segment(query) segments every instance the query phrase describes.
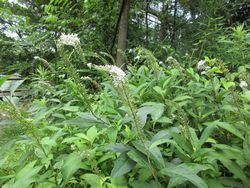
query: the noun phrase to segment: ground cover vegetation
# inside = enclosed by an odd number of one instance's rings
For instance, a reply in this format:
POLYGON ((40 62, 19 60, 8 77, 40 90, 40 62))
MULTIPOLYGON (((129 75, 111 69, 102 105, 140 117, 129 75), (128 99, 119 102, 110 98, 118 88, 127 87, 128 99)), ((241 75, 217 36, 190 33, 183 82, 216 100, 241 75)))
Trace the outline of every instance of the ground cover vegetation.
MULTIPOLYGON (((10 1, 0 0, 0 19, 0 62, 1 74, 8 75, 18 71, 26 80, 20 87, 24 87, 26 91, 21 98, 13 96, 19 85, 12 86, 10 96, 2 98, 0 102, 0 185, 4 188, 35 187, 42 188, 65 187, 121 188, 130 187, 136 188, 187 187, 211 188, 250 187, 250 93, 249 88, 250 76, 249 72, 250 64, 249 3, 245 1, 185 0, 103 1, 95 0, 91 1, 29 0, 10 1)), ((7 80, 8 76, 0 77, 0 86, 7 80)))

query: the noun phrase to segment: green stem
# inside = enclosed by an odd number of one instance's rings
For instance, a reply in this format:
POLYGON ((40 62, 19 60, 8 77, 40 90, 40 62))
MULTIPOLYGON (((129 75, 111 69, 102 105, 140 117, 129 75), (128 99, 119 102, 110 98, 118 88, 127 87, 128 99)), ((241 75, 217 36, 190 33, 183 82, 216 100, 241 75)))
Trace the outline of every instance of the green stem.
POLYGON ((135 125, 137 130, 138 136, 138 137, 141 141, 143 145, 146 150, 146 154, 148 162, 148 166, 155 180, 155 181, 159 183, 158 176, 157 178, 156 172, 157 172, 152 165, 150 159, 149 155, 150 157, 149 149, 146 145, 144 141, 144 135, 141 129, 140 124, 140 120, 139 120, 133 107, 132 101, 130 100, 129 95, 127 92, 125 85, 122 82, 121 86, 122 85, 123 92, 125 96, 125 99, 131 112, 134 122, 135 125))

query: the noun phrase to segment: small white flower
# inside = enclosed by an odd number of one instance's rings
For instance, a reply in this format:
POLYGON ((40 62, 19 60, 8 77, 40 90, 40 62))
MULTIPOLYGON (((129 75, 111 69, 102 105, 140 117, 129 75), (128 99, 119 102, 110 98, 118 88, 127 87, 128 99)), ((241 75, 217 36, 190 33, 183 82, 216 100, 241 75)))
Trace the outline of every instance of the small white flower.
POLYGON ((205 65, 205 61, 204 60, 200 60, 197 64, 197 69, 199 70, 203 70, 203 69, 205 65))
POLYGON ((72 150, 76 150, 76 146, 72 144, 71 146, 70 146, 72 150))
POLYGON ((80 78, 83 80, 92 80, 90 77, 86 76, 80 78))
POLYGON ((167 59, 167 61, 173 61, 175 59, 171 56, 170 55, 167 59))
POLYGON ((120 68, 116 66, 112 65, 106 65, 104 66, 95 66, 95 68, 108 72, 109 72, 109 73, 111 76, 113 80, 114 85, 117 86, 125 82, 125 79, 126 75, 124 71, 120 68))
POLYGON ((61 37, 60 35, 59 43, 66 45, 74 46, 78 44, 80 44, 80 40, 77 35, 78 34, 71 34, 65 35, 67 34, 62 33, 61 37))
POLYGON ((206 65, 206 62, 204 60, 200 60, 197 64, 197 69, 200 71, 205 70, 205 71, 210 69, 211 67, 206 65))
POLYGON ((159 61, 159 65, 162 65, 164 63, 161 61, 159 61))
POLYGON ((170 55, 167 59, 167 63, 168 62, 175 67, 180 65, 178 61, 174 58, 171 56, 170 55))
POLYGON ((136 61, 140 60, 140 56, 138 55, 134 58, 136 61))
POLYGON ((240 87, 243 89, 248 87, 248 85, 246 81, 242 80, 240 80, 240 87))
POLYGON ((55 48, 50 47, 49 50, 53 53, 57 52, 56 51, 55 48))
POLYGON ((179 65, 179 63, 176 59, 171 56, 170 55, 167 59, 167 63, 168 62, 172 63, 172 65, 179 65))
POLYGON ((38 56, 34 56, 35 61, 36 60, 39 60, 41 58, 38 56))
POLYGON ((92 63, 87 63, 88 68, 92 68, 92 63))
POLYGON ((202 71, 201 74, 201 75, 205 75, 207 72, 206 71, 202 71))

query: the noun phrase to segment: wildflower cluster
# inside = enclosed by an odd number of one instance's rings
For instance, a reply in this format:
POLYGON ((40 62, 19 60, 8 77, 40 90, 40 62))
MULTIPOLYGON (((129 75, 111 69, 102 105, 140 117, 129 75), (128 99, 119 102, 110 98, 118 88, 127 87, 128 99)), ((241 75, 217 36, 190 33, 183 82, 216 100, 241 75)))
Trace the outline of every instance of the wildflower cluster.
POLYGON ((38 56, 34 56, 34 60, 39 60, 41 58, 38 56))
POLYGON ((200 60, 197 64, 197 69, 200 71, 206 71, 210 69, 212 67, 208 66, 207 66, 206 62, 204 60, 200 60))
POLYGON ((101 66, 93 65, 90 63, 89 63, 86 65, 90 68, 94 67, 95 68, 109 73, 111 76, 113 80, 114 85, 117 86, 125 82, 126 77, 126 73, 120 68, 116 66, 112 65, 106 65, 102 66, 101 64, 101 66))
POLYGON ((59 44, 74 46, 77 46, 75 45, 80 44, 80 40, 77 35, 78 34, 67 34, 69 35, 62 33, 62 35, 60 37, 58 43, 59 41, 59 44))
POLYGON ((246 81, 242 80, 240 80, 240 84, 239 84, 242 89, 244 89, 248 87, 248 85, 246 81))
POLYGON ((173 66, 179 66, 179 62, 174 58, 171 56, 170 56, 167 58, 167 62, 171 63, 173 66))

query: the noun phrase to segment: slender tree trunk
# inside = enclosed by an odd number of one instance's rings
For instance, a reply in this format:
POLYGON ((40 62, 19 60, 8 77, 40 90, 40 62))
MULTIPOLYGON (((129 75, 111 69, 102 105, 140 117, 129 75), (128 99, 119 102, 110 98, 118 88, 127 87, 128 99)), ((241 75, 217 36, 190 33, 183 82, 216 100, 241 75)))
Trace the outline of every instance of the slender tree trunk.
POLYGON ((174 19, 172 32, 171 41, 172 46, 175 48, 175 41, 177 29, 176 18, 177 20, 177 0, 175 0, 174 7, 174 19))
POLYGON ((145 0, 145 19, 146 31, 145 35, 146 33, 146 40, 145 41, 146 47, 148 47, 149 39, 149 32, 148 19, 149 5, 149 0, 145 0))
POLYGON ((117 66, 122 67, 120 68, 126 69, 126 60, 124 56, 124 53, 126 49, 127 34, 128 30, 128 26, 129 10, 129 0, 123 0, 124 6, 121 17, 119 25, 118 40, 117 50, 116 59, 117 66))
POLYGON ((189 0, 190 12, 192 21, 193 20, 195 20, 196 10, 196 5, 194 4, 196 4, 195 0, 189 0))
POLYGON ((162 5, 163 3, 162 8, 160 19, 161 23, 160 32, 160 38, 162 41, 165 40, 167 33, 167 24, 168 20, 167 22, 168 17, 167 13, 168 7, 167 2, 166 4, 165 0, 163 0, 162 5))

